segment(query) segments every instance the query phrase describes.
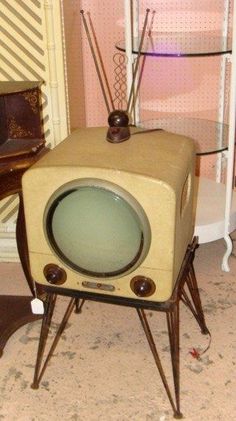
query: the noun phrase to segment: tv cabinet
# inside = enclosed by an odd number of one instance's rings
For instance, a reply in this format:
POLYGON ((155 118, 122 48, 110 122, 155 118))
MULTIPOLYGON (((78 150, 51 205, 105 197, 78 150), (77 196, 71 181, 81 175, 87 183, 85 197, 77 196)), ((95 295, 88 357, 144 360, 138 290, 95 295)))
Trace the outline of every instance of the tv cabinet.
MULTIPOLYGON (((159 128, 185 135, 192 137, 196 141, 197 153, 201 157, 215 153, 217 170, 215 180, 201 177, 197 177, 196 181, 197 185, 197 205, 195 229, 195 234, 199 239, 199 244, 213 241, 224 238, 226 245, 226 251, 222 260, 222 270, 229 271, 228 259, 232 251, 232 244, 230 233, 236 229, 236 194, 234 190, 234 160, 235 138, 235 108, 236 86, 236 13, 235 9, 232 18, 232 35, 230 34, 229 27, 230 0, 221 0, 224 7, 224 13, 222 29, 222 34, 213 34, 207 31, 201 32, 161 32, 149 37, 140 53, 146 57, 150 56, 158 58, 163 57, 171 57, 180 59, 184 57, 198 57, 221 56, 231 62, 230 92, 229 109, 227 119, 227 126, 224 122, 225 118, 225 94, 224 89, 226 76, 223 71, 222 91, 222 97, 219 101, 219 119, 220 123, 198 119, 186 119, 176 115, 149 121, 140 121, 139 112, 140 104, 137 103, 135 112, 136 124, 140 125, 146 129, 152 129, 159 128), (224 182, 221 182, 222 157, 226 157, 226 174, 224 182), (203 135, 204 131, 208 134, 206 140, 203 135)), ((125 0, 125 40, 117 43, 116 47, 121 51, 125 51, 128 59, 127 70, 127 88, 129 93, 132 81, 132 66, 139 49, 139 0, 125 0)))

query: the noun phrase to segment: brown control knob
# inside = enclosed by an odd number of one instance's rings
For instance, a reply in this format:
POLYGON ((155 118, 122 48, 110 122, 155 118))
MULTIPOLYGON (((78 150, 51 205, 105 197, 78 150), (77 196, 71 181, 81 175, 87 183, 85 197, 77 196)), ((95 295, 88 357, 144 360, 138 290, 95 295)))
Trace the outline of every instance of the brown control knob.
POLYGON ((47 264, 44 268, 44 275, 46 279, 50 284, 59 285, 64 284, 67 278, 67 277, 66 273, 64 269, 55 264, 47 264))
POLYGON ((142 276, 136 276, 131 280, 130 285, 130 286, 135 295, 141 297, 148 297, 155 293, 156 287, 156 286, 153 280, 149 278, 142 276))

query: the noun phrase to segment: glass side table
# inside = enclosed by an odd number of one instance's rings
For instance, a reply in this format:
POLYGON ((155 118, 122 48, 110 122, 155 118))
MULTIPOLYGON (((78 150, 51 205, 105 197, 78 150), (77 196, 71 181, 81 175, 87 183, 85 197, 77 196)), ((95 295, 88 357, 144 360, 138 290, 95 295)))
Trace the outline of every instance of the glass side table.
MULTIPOLYGON (((197 155, 217 154, 217 181, 202 177, 197 178, 197 206, 195 224, 195 235, 199 237, 199 243, 209 242, 224 238, 227 249, 223 257, 222 266, 223 271, 229 271, 228 259, 232 251, 233 245, 229 234, 236 229, 236 194, 232 188, 234 181, 234 174, 233 169, 235 144, 234 133, 234 120, 233 113, 229 113, 229 136, 226 142, 228 128, 219 123, 199 121, 190 118, 188 124, 186 119, 184 124, 177 114, 172 121, 164 118, 157 122, 145 123, 145 127, 157 127, 192 137, 196 141, 197 155), (222 164, 219 157, 224 150, 227 157, 227 171, 226 184, 219 182, 222 164), (210 126, 211 133, 205 141, 204 129, 207 125, 207 132, 210 126), (202 135, 198 136, 200 127, 202 135), (214 133, 217 135, 214 140, 214 133)), ((133 32, 138 32, 137 20, 133 22, 128 21, 124 23, 130 30, 130 36, 126 34, 126 39, 116 43, 116 47, 119 51, 126 52, 128 59, 128 63, 132 63, 132 55, 141 55, 158 59, 167 57, 175 59, 208 57, 233 55, 232 50, 232 39, 229 35, 223 36, 222 31, 211 31, 155 32, 145 38, 140 52, 139 49, 140 37, 136 38, 132 36, 132 22, 134 27, 133 32)), ((127 79, 132 81, 132 67, 130 64, 127 68, 127 79)), ((221 116, 220 121, 223 121, 223 112, 219 109, 221 116)))
MULTIPOLYGON (((159 130, 165 130, 192 138, 195 142, 196 146, 196 153, 198 157, 215 154, 219 154, 223 152, 227 153, 228 145, 228 125, 208 120, 191 118, 188 119, 174 116, 176 117, 163 118, 146 121, 140 124, 140 131, 159 130)), ((207 243, 221 239, 224 233, 225 215, 225 206, 226 188, 225 184, 221 182, 217 182, 213 179, 200 176, 196 176, 196 195, 195 199, 196 203, 195 228, 194 234, 198 237, 199 244, 207 243)), ((233 191, 232 200, 230 226, 230 233, 236 229, 236 193, 233 191)))
POLYGON ((228 125, 214 121, 196 118, 183 118, 175 115, 174 117, 160 118, 150 120, 141 122, 139 126, 143 131, 148 130, 156 130, 160 129, 189 137, 195 141, 196 149, 196 154, 200 156, 219 153, 227 150, 228 146, 228 125))

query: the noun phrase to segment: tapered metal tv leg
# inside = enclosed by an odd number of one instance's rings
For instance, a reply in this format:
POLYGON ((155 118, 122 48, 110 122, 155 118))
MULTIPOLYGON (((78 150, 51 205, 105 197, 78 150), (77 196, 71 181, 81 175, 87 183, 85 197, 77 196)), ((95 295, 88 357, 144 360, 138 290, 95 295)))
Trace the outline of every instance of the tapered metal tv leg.
POLYGON ((178 299, 170 311, 166 313, 167 322, 169 338, 171 355, 172 369, 174 386, 176 405, 176 412, 174 415, 175 418, 182 418, 182 414, 180 411, 180 366, 179 361, 180 357, 179 356, 179 301, 178 299))
POLYGON ((187 293, 186 288, 182 288, 180 292, 180 297, 183 303, 190 309, 192 313, 199 325, 203 334, 209 334, 209 331, 206 325, 203 311, 200 296, 194 269, 193 264, 189 264, 189 271, 186 277, 186 281, 184 287, 189 288, 187 293))
POLYGON ((76 298, 75 303, 75 313, 81 313, 83 305, 84 305, 85 301, 85 299, 82 299, 76 298))
MULTIPOLYGON (((177 371, 178 377, 177 375, 177 380, 175 384, 175 390, 177 390, 176 399, 176 406, 173 399, 171 393, 165 374, 159 357, 153 337, 150 328, 149 324, 147 320, 146 315, 143 309, 136 308, 144 331, 150 348, 152 353, 158 370, 169 400, 174 413, 174 417, 178 419, 182 417, 179 407, 179 365, 175 366, 175 374, 177 371)), ((175 350, 172 350, 171 355, 175 354, 175 350)), ((178 361, 178 355, 175 359, 175 361, 178 361)), ((176 346, 177 341, 173 342, 176 346)), ((173 361, 173 356, 172 359, 173 361)))
POLYGON ((33 382, 31 386, 33 389, 37 389, 39 386, 39 374, 45 348, 51 323, 56 301, 56 294, 48 294, 46 295, 45 306, 45 311, 42 322, 39 342, 36 362, 33 382))
MULTIPOLYGON (((66 326, 70 316, 75 307, 76 298, 71 298, 62 320, 59 326, 53 341, 46 358, 43 366, 40 373, 40 370, 41 364, 46 341, 45 341, 42 352, 40 351, 37 358, 34 381, 32 387, 33 389, 38 388, 43 375, 51 358, 59 340, 66 326)), ((43 331, 41 332, 40 341, 41 341, 41 336, 45 336, 43 331)), ((50 324, 45 328, 49 330, 50 324)), ((50 322, 51 322, 52 315, 51 313, 50 322)), ((45 339, 42 339, 43 343, 45 339)))

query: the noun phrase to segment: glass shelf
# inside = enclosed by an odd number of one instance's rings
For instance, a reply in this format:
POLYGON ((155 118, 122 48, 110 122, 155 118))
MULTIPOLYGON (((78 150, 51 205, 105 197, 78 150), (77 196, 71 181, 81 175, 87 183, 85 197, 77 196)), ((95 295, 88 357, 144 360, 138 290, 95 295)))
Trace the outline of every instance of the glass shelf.
POLYGON ((218 153, 227 150, 228 144, 228 125, 209 120, 193 118, 184 118, 175 116, 173 117, 163 118, 150 120, 141 122, 138 126, 142 131, 149 130, 156 130, 160 129, 192 138, 195 142, 197 155, 208 155, 218 153))
MULTIPOLYGON (((145 39, 141 53, 141 55, 171 57, 192 57, 220 55, 232 52, 232 42, 231 38, 219 36, 219 34, 213 31, 205 31, 201 32, 193 31, 191 32, 161 32, 155 33, 145 39)), ((139 38, 133 38, 133 54, 138 53, 139 45, 139 38)), ((125 41, 123 40, 116 43, 116 48, 121 51, 125 52, 125 41)))

